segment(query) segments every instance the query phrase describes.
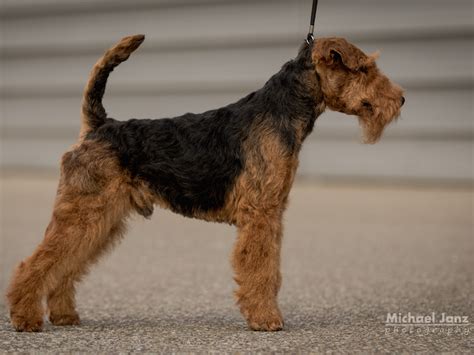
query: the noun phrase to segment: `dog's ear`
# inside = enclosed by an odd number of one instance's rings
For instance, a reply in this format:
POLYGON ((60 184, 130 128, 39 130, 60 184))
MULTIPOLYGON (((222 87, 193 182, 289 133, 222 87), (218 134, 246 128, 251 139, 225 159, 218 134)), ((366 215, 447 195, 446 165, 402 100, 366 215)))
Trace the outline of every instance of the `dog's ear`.
POLYGON ((373 63, 374 59, 369 57, 356 47, 349 43, 344 38, 322 38, 316 40, 313 49, 313 61, 317 64, 322 62, 324 65, 331 66, 342 65, 352 71, 356 71, 373 63))

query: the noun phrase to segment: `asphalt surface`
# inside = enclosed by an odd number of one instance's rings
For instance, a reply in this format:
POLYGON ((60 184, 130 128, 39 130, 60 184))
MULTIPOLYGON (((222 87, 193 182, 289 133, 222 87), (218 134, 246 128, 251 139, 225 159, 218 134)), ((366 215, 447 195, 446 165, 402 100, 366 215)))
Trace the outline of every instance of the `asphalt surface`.
MULTIPOLYGON (((474 289, 473 190, 441 188, 319 186, 299 183, 293 190, 287 215, 283 251, 283 286, 279 296, 286 327, 281 333, 250 332, 235 306, 232 294, 234 287, 229 259, 236 232, 232 227, 191 220, 158 209, 150 222, 137 218, 130 223, 129 232, 121 244, 95 267, 78 289, 78 306, 83 324, 75 327, 54 327, 47 323, 42 333, 17 333, 11 328, 3 298, 0 305, 0 352, 90 352, 94 353, 141 352, 356 352, 473 351, 473 293, 474 289), (413 333, 403 333, 404 327, 385 327, 387 312, 426 315, 430 313, 467 316, 471 326, 420 326, 412 329, 413 333)), ((54 178, 30 178, 10 175, 1 179, 2 195, 0 253, 0 291, 3 295, 13 266, 29 254, 40 240, 50 214, 56 186, 54 178)))

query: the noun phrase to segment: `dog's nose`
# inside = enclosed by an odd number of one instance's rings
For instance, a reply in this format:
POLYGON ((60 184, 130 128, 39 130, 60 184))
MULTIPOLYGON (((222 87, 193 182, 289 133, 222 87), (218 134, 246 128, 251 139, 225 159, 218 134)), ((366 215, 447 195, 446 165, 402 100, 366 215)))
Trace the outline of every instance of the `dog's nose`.
POLYGON ((403 106, 405 102, 405 97, 402 96, 401 101, 401 105, 403 106))

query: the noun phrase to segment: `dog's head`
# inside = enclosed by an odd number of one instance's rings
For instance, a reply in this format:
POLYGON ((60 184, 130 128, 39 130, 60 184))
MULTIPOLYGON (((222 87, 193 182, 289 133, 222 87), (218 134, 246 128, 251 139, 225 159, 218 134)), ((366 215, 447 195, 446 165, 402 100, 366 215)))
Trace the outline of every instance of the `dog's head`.
POLYGON ((366 143, 376 143, 382 134, 384 127, 399 116, 401 107, 404 103, 403 91, 400 87, 393 83, 377 68, 376 61, 378 54, 367 55, 359 49, 342 38, 323 38, 315 40, 312 52, 312 59, 318 75, 326 106, 335 111, 358 116, 363 130, 366 143))

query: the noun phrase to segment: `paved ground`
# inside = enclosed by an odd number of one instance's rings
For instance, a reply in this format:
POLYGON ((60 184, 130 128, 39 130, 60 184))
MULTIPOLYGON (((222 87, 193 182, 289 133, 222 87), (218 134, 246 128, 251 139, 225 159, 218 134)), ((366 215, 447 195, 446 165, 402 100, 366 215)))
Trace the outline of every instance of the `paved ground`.
MULTIPOLYGON (((185 219, 163 211, 157 211, 151 221, 134 220, 131 224, 130 233, 118 248, 98 266, 79 288, 78 306, 83 322, 81 326, 60 328, 47 325, 43 333, 33 334, 15 333, 10 326, 3 300, 0 306, 0 351, 104 352, 239 351, 343 352, 368 351, 473 351, 473 326, 417 328, 414 334, 395 333, 384 325, 387 313, 430 314, 434 312, 468 316, 473 323, 473 190, 457 189, 321 186, 299 185, 295 187, 287 216, 283 255, 283 285, 280 299, 286 322, 285 330, 277 333, 262 333, 249 331, 234 305, 232 274, 228 260, 235 234, 233 228, 185 219)), ((2 217, 0 245, 0 289, 3 293, 13 265, 31 252, 46 226, 55 190, 55 180, 50 178, 29 179, 12 176, 2 178, 2 217)))

